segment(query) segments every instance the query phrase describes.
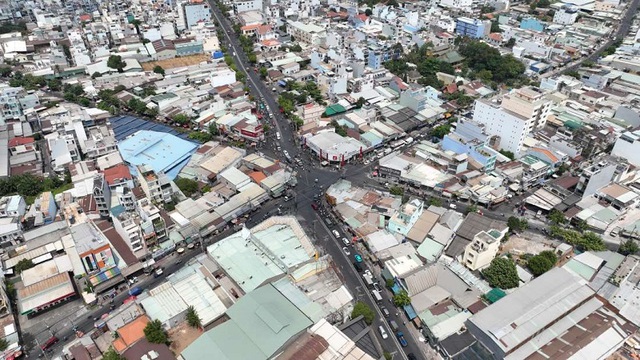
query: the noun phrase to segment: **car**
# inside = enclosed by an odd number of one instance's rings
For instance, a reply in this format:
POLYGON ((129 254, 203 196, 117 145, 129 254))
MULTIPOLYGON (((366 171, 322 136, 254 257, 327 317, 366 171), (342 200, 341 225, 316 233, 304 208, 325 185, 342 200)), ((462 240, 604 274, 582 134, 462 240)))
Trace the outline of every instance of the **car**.
POLYGON ((364 271, 364 275, 366 275, 372 277, 374 276, 372 275, 371 271, 368 269, 364 271))
POLYGON ((381 289, 378 283, 376 282, 372 284, 374 285, 373 286, 374 290, 376 290, 380 292, 381 290, 381 289))
POLYGON ((136 296, 141 294, 142 293, 142 289, 139 287, 132 287, 128 292, 130 296, 136 296))
POLYGON ((41 350, 44 351, 48 350, 49 349, 55 345, 60 340, 55 336, 53 336, 46 341, 46 342, 41 345, 41 350))
POLYGON ((407 359, 410 360, 418 360, 418 359, 413 353, 409 353, 408 355, 407 353, 407 359))
POLYGON ((195 243, 189 243, 187 246, 188 249, 193 249, 195 247, 195 243))
POLYGON ((342 248, 346 255, 349 256, 351 254, 348 247, 344 247, 342 248))
POLYGON ((379 326, 379 331, 381 335, 382 339, 386 339, 388 338, 388 334, 382 325, 379 326))
POLYGON ((381 305, 380 309, 384 316, 388 318, 390 315, 390 313, 386 307, 382 306, 381 305))
POLYGON ((285 157, 289 157, 289 154, 287 150, 283 150, 283 155, 284 153, 285 157))
POLYGON ((338 238, 340 237, 340 235, 338 231, 336 230, 332 230, 333 235, 338 238))
POLYGON ((318 210, 318 205, 316 203, 312 203, 311 206, 313 209, 314 210, 318 211, 316 210, 318 210))
POLYGON ((357 252, 354 256, 354 258, 357 264, 358 263, 362 263, 363 261, 362 256, 359 254, 357 252))
POLYGON ((343 237, 342 240, 344 244, 348 246, 351 245, 350 241, 345 237, 343 237))
POLYGON ((156 278, 160 277, 163 273, 163 269, 164 268, 160 267, 159 268, 155 270, 154 274, 154 278, 156 278))
POLYGON ((284 201, 286 202, 290 200, 291 199, 287 196, 284 196, 284 201))
POLYGON ((455 210, 457 207, 457 205, 452 203, 449 205, 450 208, 455 210))
POLYGON ((397 332, 396 336, 402 347, 404 347, 408 346, 408 344, 402 332, 397 332))

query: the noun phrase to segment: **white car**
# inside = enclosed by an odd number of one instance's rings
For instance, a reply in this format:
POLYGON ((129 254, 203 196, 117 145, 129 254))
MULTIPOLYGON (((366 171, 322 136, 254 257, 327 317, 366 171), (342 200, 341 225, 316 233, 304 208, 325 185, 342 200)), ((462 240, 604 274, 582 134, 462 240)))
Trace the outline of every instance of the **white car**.
POLYGON ((383 339, 387 339, 388 337, 388 333, 387 333, 382 325, 379 326, 379 331, 383 339))
POLYGON ((368 269, 364 271, 364 274, 369 276, 372 277, 372 274, 370 270, 368 269))
POLYGON ((333 235, 337 238, 340 238, 340 235, 338 231, 336 230, 332 230, 333 235))
POLYGON ((284 154, 286 158, 287 156, 288 158, 289 154, 287 150, 283 150, 283 154, 284 154))
POLYGON ((455 210, 457 207, 457 205, 452 203, 449 205, 450 208, 455 210))
POLYGON ((342 240, 345 245, 349 246, 351 244, 349 240, 347 238, 343 237, 342 240))
POLYGON ((351 254, 348 247, 344 247, 342 248, 345 253, 347 256, 351 255, 351 254))

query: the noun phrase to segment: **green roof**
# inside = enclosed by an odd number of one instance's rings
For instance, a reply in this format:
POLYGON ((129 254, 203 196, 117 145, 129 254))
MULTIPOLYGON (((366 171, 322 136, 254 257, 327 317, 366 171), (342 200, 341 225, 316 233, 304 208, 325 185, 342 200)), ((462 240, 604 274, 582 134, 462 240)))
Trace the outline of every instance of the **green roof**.
POLYGON ((292 338, 311 326, 313 322, 272 285, 268 284, 247 294, 230 307, 226 313, 230 319, 206 332, 184 350, 181 355, 186 360, 214 359, 219 360, 243 360, 247 359, 258 360, 271 358, 292 338))
POLYGON ((335 105, 330 105, 330 106, 326 108, 325 113, 327 116, 331 116, 342 113, 346 112, 346 110, 342 105, 338 104, 333 104, 335 105))
POLYGON ((506 293, 502 290, 498 288, 493 288, 492 290, 488 292, 485 296, 488 301, 492 304, 496 302, 502 298, 506 296, 506 293))
POLYGON ((424 258, 429 262, 435 262, 438 258, 438 257, 442 252, 445 246, 441 244, 432 239, 426 238, 423 242, 417 249, 418 254, 424 258))
POLYGON ((573 258, 562 267, 568 268, 586 280, 591 281, 596 270, 574 259, 573 258))

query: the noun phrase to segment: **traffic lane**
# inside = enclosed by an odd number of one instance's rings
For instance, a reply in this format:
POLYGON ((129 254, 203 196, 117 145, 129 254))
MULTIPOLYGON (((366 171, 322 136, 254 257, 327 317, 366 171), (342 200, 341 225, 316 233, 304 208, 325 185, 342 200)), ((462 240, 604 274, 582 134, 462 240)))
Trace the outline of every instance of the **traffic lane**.
POLYGON ((370 292, 353 266, 351 261, 353 253, 349 256, 344 253, 341 246, 342 242, 334 236, 326 225, 315 211, 301 208, 300 212, 305 218, 310 219, 315 217, 321 224, 321 229, 325 231, 325 237, 329 239, 325 248, 326 252, 330 254, 340 269, 343 277, 343 281, 356 297, 359 301, 363 301, 372 309, 376 312, 376 318, 371 326, 378 340, 383 346, 384 351, 393 352, 401 348, 395 337, 386 323, 383 315, 375 302, 371 297, 370 292), (390 336, 386 339, 382 339, 378 327, 383 323, 390 336))
MULTIPOLYGON (((156 278, 152 275, 142 275, 138 276, 139 281, 130 287, 139 287, 144 290, 151 288, 165 281, 167 276, 175 272, 179 269, 187 262, 200 253, 200 248, 196 247, 192 249, 186 249, 185 253, 179 255, 175 253, 159 261, 164 269, 163 275, 156 278), (173 261, 181 261, 172 263, 165 264, 166 261, 173 261)), ((113 310, 110 309, 111 303, 108 303, 96 309, 91 311, 80 317, 70 321, 80 331, 86 334, 94 328, 95 324, 103 315, 117 310, 130 295, 128 293, 129 288, 124 291, 118 291, 117 295, 113 298, 113 304, 117 308, 113 310)), ((61 340, 52 347, 50 353, 54 353, 61 351, 66 342, 75 339, 75 333, 72 327, 58 331, 53 334, 61 340)), ((34 337, 42 344, 50 338, 51 334, 42 332, 34 337)), ((30 352, 41 353, 40 348, 33 348, 30 352)))

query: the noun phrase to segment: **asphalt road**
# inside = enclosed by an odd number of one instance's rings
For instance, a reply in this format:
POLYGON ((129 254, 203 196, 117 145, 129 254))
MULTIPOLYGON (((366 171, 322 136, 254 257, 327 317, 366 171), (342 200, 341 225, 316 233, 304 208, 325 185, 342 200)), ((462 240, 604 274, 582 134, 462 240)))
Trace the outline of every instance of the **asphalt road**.
MULTIPOLYGON (((320 245, 330 255, 339 267, 345 283, 352 293, 360 295, 360 300, 365 301, 378 312, 378 317, 382 319, 380 311, 374 303, 370 293, 353 267, 349 258, 345 256, 340 245, 320 218, 311 207, 315 195, 319 194, 342 176, 351 180, 364 180, 368 169, 349 165, 344 169, 313 167, 318 164, 297 145, 289 121, 280 114, 278 105, 274 96, 253 69, 244 53, 228 19, 220 10, 214 2, 209 0, 215 20, 221 25, 226 37, 223 42, 231 53, 238 68, 247 75, 247 85, 257 101, 261 101, 265 103, 267 111, 274 115, 273 124, 282 137, 279 141, 272 137, 272 141, 278 141, 283 151, 286 150, 292 158, 302 160, 302 166, 295 166, 298 174, 298 184, 295 188, 294 210, 296 214, 312 224, 316 239, 328 239, 325 244, 320 245)), ((391 330, 387 339, 382 339, 376 327, 376 335, 386 351, 399 354, 402 359, 406 359, 402 348, 391 330)), ((422 358, 411 338, 406 336, 409 345, 407 349, 422 358)), ((275 210, 261 209, 255 217, 261 219, 260 214, 267 214, 275 210)), ((283 158, 284 154, 275 153, 276 158, 283 158)))
POLYGON ((640 0, 633 0, 629 5, 613 36, 610 37, 603 43, 592 53, 585 57, 570 63, 569 65, 553 71, 543 74, 542 77, 547 77, 552 76, 558 73, 564 73, 576 70, 586 61, 596 61, 604 51, 618 39, 622 39, 626 36, 633 21, 633 17, 637 12, 640 0))

